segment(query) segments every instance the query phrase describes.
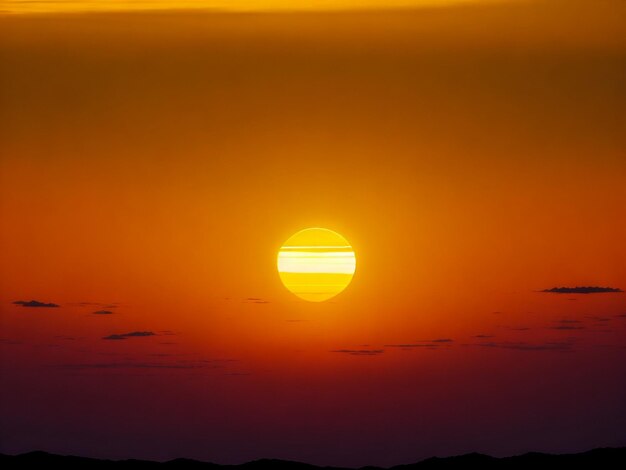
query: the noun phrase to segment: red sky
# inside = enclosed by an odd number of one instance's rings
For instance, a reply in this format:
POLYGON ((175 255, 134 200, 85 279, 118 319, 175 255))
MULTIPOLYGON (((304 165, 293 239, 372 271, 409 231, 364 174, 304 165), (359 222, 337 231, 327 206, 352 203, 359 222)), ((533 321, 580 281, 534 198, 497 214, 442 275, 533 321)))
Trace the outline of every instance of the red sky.
POLYGON ((529 451, 568 452, 623 444, 626 433, 626 298, 624 293, 545 293, 552 287, 599 286, 626 290, 626 88, 626 9, 620 1, 573 1, 419 9, 406 12, 247 13, 134 12, 0 16, 0 371, 2 375, 0 452, 15 453, 36 450, 109 458, 191 458, 234 464, 258 458, 280 458, 335 465, 390 465, 467 452, 507 455, 529 451), (290 235, 305 227, 327 227, 347 237, 356 252, 357 270, 349 288, 329 302, 307 303, 284 289, 276 269, 277 250, 290 235), (13 303, 34 300, 60 307, 33 307, 13 303))

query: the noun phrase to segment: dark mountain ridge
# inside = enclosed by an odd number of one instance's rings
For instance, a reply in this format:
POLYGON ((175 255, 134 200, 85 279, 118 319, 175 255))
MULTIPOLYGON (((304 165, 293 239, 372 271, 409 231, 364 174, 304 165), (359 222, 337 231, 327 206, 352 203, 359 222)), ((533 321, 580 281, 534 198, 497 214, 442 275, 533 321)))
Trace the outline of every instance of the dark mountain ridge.
MULTIPOLYGON (((342 467, 322 467, 299 462, 273 459, 262 459, 238 465, 224 465, 181 458, 165 462, 138 460, 105 460, 82 457, 57 455, 39 451, 17 455, 0 454, 0 464, 3 469, 50 468, 62 468, 77 467, 108 470, 129 469, 180 469, 215 470, 219 469, 240 470, 270 469, 283 470, 348 470, 342 467)), ((477 453, 442 458, 434 457, 415 463, 389 467, 389 470, 428 470, 451 469, 527 469, 533 466, 545 466, 550 469, 556 466, 578 466, 597 469, 626 468, 626 447, 618 448, 600 448, 577 454, 559 454, 529 453, 511 457, 497 458, 477 453)), ((376 470, 382 467, 366 466, 360 470, 376 470)))

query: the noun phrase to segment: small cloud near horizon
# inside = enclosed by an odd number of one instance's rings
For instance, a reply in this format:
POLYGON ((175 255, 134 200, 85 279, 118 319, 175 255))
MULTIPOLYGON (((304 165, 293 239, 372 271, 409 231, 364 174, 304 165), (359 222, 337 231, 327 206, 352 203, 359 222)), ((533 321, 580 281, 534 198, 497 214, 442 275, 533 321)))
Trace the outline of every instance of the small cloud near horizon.
POLYGON ((52 308, 56 308, 60 307, 60 305, 53 303, 48 303, 35 300, 26 301, 22 300, 18 300, 18 301, 11 302, 15 305, 19 305, 23 307, 33 307, 52 308))
POLYGON ((581 330, 586 328, 581 325, 583 321, 571 319, 563 319, 556 321, 557 325, 549 328, 549 329, 556 330, 570 331, 573 330, 581 330))
POLYGON ((184 363, 178 362, 142 362, 129 361, 125 362, 91 363, 63 364, 52 367, 71 370, 92 369, 204 369, 211 369, 216 367, 201 363, 190 361, 184 363))
POLYGON ((407 343, 387 344, 383 345, 390 348, 411 349, 427 349, 432 350, 439 349, 442 347, 450 347, 454 340, 449 338, 440 338, 426 341, 419 341, 415 343, 407 343))
POLYGON ((150 331, 136 331, 123 334, 112 334, 104 337, 101 339, 108 340, 124 340, 130 337, 140 337, 155 336, 155 333, 150 331))
POLYGON ((386 347, 395 348, 407 349, 416 348, 437 349, 440 345, 439 344, 425 343, 401 343, 399 344, 387 344, 383 345, 386 347))
POLYGON ((485 342, 475 344, 475 346, 490 348, 505 349, 524 351, 571 351, 573 346, 571 342, 552 342, 538 343, 514 342, 485 342))
POLYGON ((611 321, 611 318, 609 317, 604 317, 596 315, 589 315, 585 317, 595 322, 607 322, 611 321))
POLYGON ((110 315, 114 313, 110 310, 100 310, 92 312, 92 314, 99 315, 110 315))
POLYGON ((13 345, 23 344, 23 342, 18 340, 13 340, 5 338, 0 338, 0 344, 13 345))
POLYGON ((592 286, 578 286, 574 287, 554 287, 549 289, 545 289, 541 291, 545 293, 568 294, 582 294, 605 293, 621 293, 624 291, 619 288, 608 287, 592 286))
POLYGON ((330 352, 359 356, 373 356, 382 354, 385 351, 382 349, 342 349, 338 350, 333 350, 330 352))

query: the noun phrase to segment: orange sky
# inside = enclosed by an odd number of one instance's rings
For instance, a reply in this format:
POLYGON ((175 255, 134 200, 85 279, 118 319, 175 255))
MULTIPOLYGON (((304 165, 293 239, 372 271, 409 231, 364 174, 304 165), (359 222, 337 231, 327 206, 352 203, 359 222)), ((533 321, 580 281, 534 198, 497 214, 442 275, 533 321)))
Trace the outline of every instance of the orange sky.
POLYGON ((304 11, 394 8, 439 7, 468 3, 473 4, 478 3, 485 4, 490 3, 520 1, 518 0, 44 0, 40 1, 20 0, 2 0, 0 12, 15 13, 48 13, 71 12, 114 11, 143 10, 176 10, 199 9, 234 11, 304 11))
POLYGON ((626 119, 624 6, 619 2, 577 2, 508 6, 480 6, 394 13, 328 13, 244 15, 159 12, 66 16, 8 16, 0 19, 0 318, 3 375, 12 381, 2 397, 9 425, 0 452, 44 450, 112 457, 194 457, 226 463, 267 456, 344 465, 395 464, 431 455, 479 450, 499 454, 531 450, 582 450, 595 445, 614 445, 623 428, 623 364, 626 339, 624 294, 553 294, 537 292, 557 286, 603 286, 626 289, 626 119), (356 252, 358 268, 350 287, 330 302, 306 303, 285 290, 276 271, 277 250, 290 235, 305 227, 327 227, 347 237, 356 252), (152 448, 136 437, 113 440, 115 414, 134 416, 128 432, 170 444, 183 416, 196 435, 222 435, 210 449, 188 437, 183 444, 152 448), (39 423, 15 412, 44 382, 39 423), (239 428, 253 429, 272 421, 268 434, 236 453, 239 428), (587 411, 556 404, 561 383, 577 389, 587 411), (124 404, 98 411, 99 425, 85 423, 84 414, 107 394, 124 404), (343 450, 320 436, 334 418, 336 432, 353 435, 343 450), (28 308, 11 302, 31 299, 59 304, 61 308, 28 308), (152 331, 156 335, 108 342, 102 338, 137 331, 152 331), (384 439, 373 430, 396 423, 400 428, 384 439), (520 384, 545 380, 545 389, 527 390, 520 384), (288 435, 296 436, 290 452, 277 444, 288 435), (150 406, 177 411, 153 419, 150 406), (68 387, 84 399, 63 401, 68 387), (68 417, 61 434, 55 409, 68 417), (162 390, 140 406, 147 390, 162 390), (429 347, 395 348, 424 341, 429 347), (591 426, 593 415, 603 417, 604 424, 591 426), (544 410, 534 422, 530 410, 544 410), (422 431, 406 431, 417 421, 422 431), (504 418, 513 428, 503 433, 504 418))

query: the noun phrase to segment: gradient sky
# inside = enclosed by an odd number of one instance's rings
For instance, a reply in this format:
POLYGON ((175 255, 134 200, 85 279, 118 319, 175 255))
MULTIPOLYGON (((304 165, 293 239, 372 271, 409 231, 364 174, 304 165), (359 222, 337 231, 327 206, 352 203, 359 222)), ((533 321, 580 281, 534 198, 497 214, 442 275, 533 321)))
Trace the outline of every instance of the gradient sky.
POLYGON ((478 3, 482 4, 519 1, 520 0, 42 0, 38 1, 28 0, 3 0, 0 4, 0 12, 21 13, 66 12, 108 11, 149 10, 170 10, 205 9, 235 11, 258 11, 279 10, 302 11, 372 9, 406 8, 442 6, 442 7, 467 3, 472 4, 478 3))
POLYGON ((0 16, 0 413, 0 452, 15 453, 37 450, 97 457, 168 459, 183 456, 226 464, 274 457, 335 465, 389 465, 468 452, 508 455, 530 451, 566 452, 626 444, 626 293, 541 293, 554 287, 599 286, 626 290, 626 3, 619 1, 557 0, 378 12, 234 13, 134 12, 0 16), (345 236, 355 250, 358 267, 350 287, 329 302, 311 303, 298 299, 283 287, 276 268, 277 251, 292 234, 306 227, 327 227, 345 236))

